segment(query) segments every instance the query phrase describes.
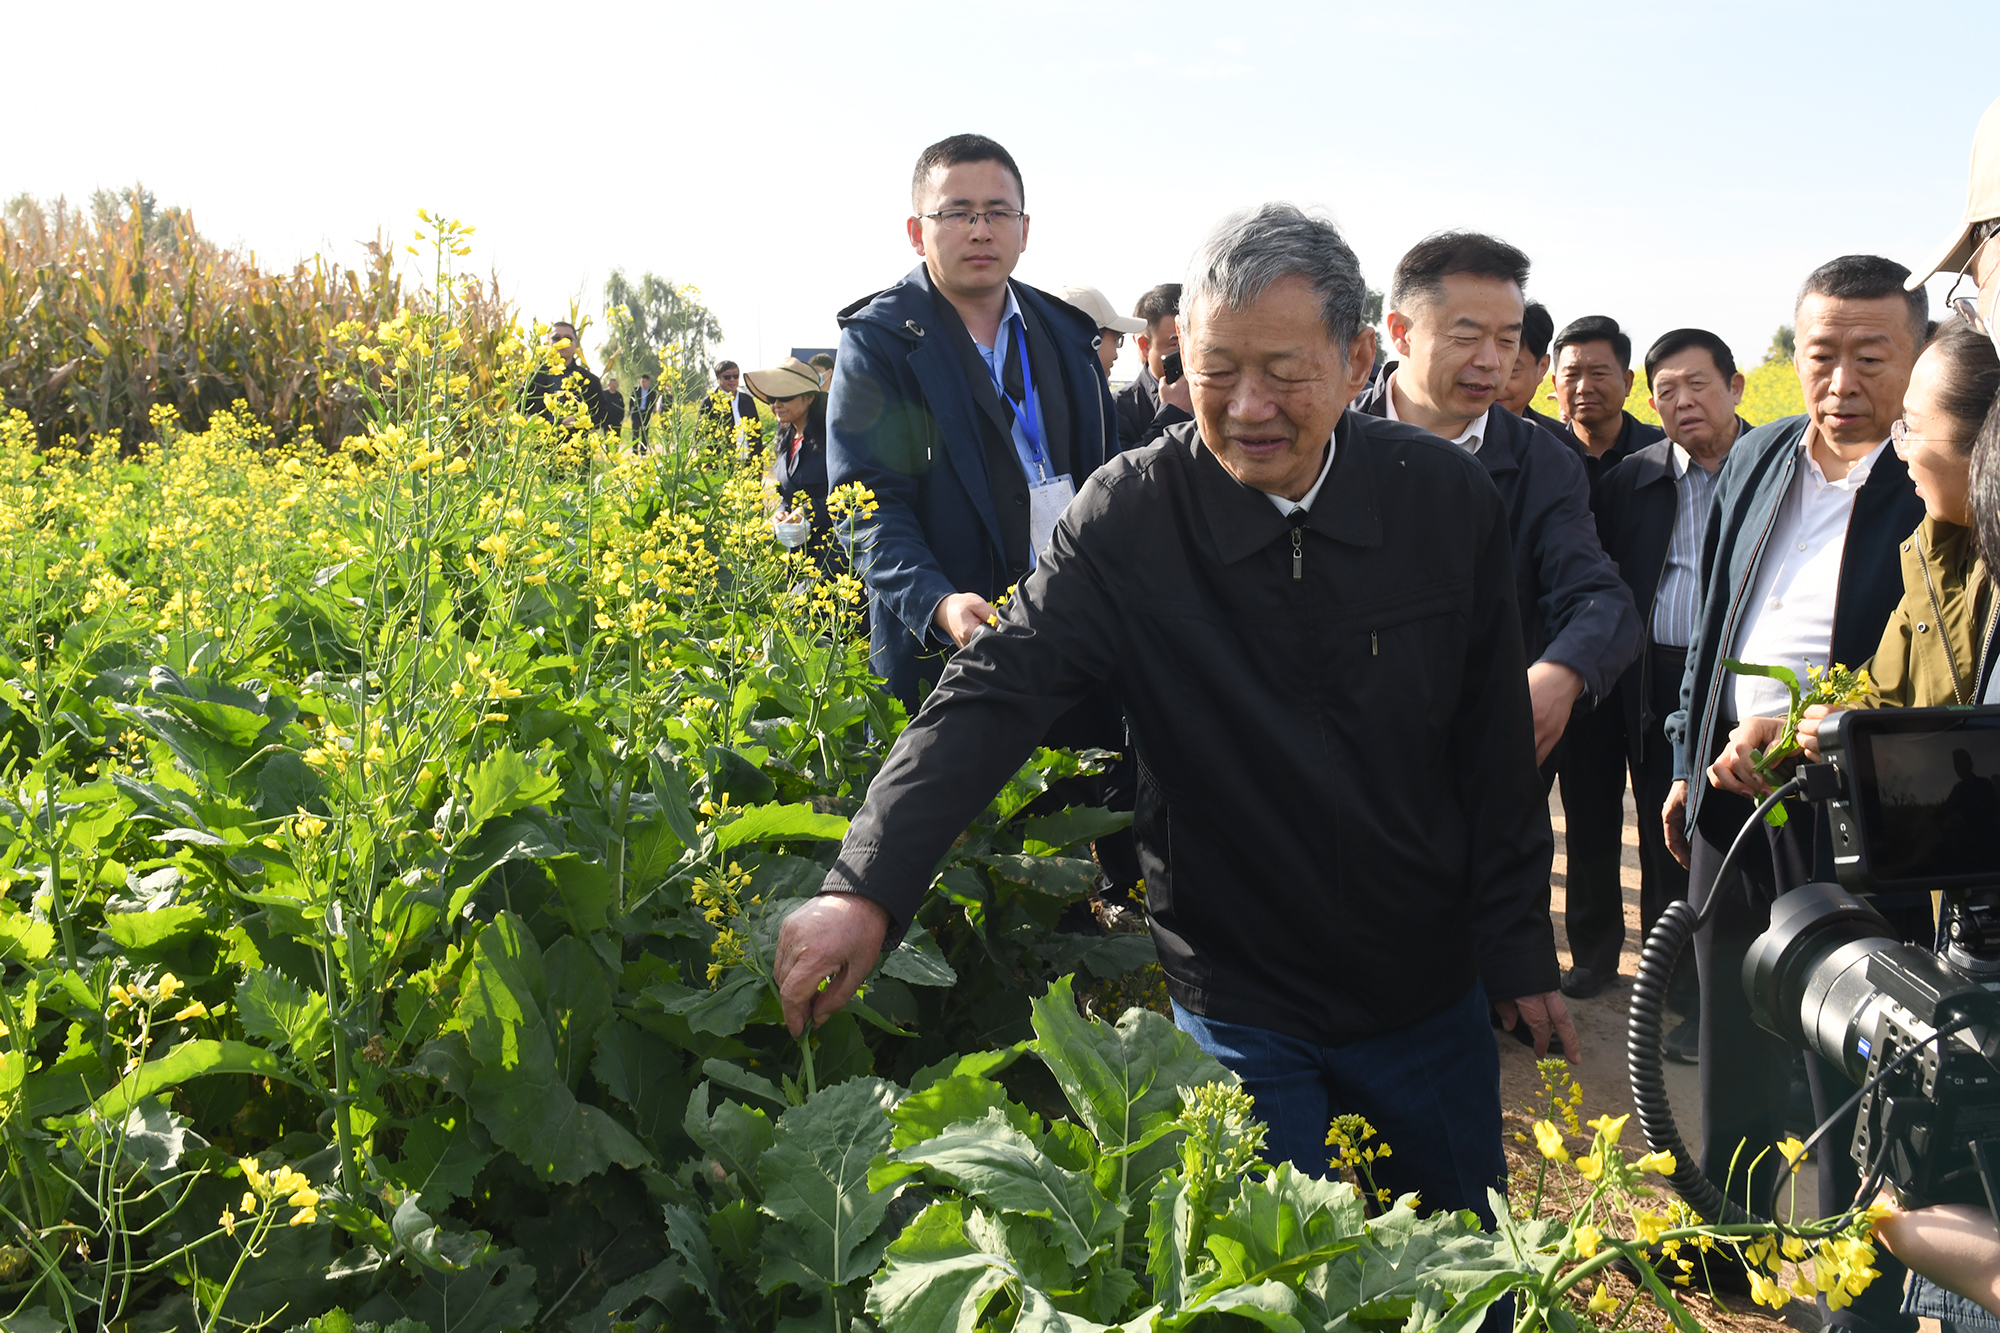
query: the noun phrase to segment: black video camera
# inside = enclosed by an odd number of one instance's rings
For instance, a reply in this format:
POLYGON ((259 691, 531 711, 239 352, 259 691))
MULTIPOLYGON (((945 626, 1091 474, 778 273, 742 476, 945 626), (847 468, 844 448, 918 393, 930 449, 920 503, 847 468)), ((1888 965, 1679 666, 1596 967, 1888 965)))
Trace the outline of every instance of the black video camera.
POLYGON ((2000 707, 1856 710, 1832 714, 1820 727, 1823 763, 1800 769, 1807 797, 1827 802, 1838 884, 1809 884, 1778 897, 1767 930, 1754 942, 1744 964, 1743 981, 1759 1025, 1841 1067, 1863 1090, 1851 1153, 1866 1179, 1886 1179, 1909 1206, 1956 1202, 1984 1204, 2000 1216, 2000 707), (1902 942, 1868 898, 1929 893, 1942 895, 1942 952, 1902 942))

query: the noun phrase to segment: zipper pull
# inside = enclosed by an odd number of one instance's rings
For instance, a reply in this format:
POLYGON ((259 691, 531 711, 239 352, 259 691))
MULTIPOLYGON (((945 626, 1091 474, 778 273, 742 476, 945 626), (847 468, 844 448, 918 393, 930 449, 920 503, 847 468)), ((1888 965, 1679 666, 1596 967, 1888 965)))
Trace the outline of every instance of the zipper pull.
POLYGON ((1371 630, 1370 636, 1371 642, 1371 656, 1379 656, 1379 645, 1377 631, 1371 630))
POLYGON ((1291 541, 1292 545, 1292 577, 1294 581, 1302 581, 1303 533, 1303 522, 1308 512, 1303 509, 1295 509, 1292 513, 1291 541))

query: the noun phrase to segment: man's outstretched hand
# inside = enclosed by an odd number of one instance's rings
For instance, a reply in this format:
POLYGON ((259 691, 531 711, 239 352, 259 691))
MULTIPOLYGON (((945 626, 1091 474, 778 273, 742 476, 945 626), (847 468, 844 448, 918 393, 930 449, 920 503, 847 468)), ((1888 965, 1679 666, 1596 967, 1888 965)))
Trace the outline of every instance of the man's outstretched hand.
POLYGON ((841 1009, 870 974, 879 956, 889 924, 887 912, 872 900, 848 893, 821 894, 790 914, 782 925, 775 954, 773 974, 781 999, 784 1019, 793 1036, 802 1036, 809 1018, 816 1028, 841 1009))
POLYGON ((1581 1065, 1581 1044, 1560 990, 1542 994, 1520 997, 1514 1000, 1501 1000, 1495 1003, 1503 1024, 1511 1032, 1519 1022, 1525 1022, 1533 1036, 1535 1054, 1538 1059, 1548 1056, 1551 1032, 1561 1038, 1565 1056, 1571 1065, 1581 1065))

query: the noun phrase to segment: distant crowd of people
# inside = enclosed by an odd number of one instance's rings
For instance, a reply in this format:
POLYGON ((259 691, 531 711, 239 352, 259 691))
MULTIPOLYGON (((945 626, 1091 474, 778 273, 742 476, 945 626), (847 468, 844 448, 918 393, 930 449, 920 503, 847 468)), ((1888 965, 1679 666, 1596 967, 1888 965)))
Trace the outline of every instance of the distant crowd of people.
MULTIPOLYGON (((1396 265, 1378 338, 1357 259, 1331 223, 1277 203, 1225 218, 1196 249, 1184 281, 1152 287, 1125 316, 1092 286, 1045 292, 1011 279, 1031 230, 1020 166, 991 138, 958 134, 917 158, 906 232, 919 263, 896 284, 841 311, 838 357, 748 373, 725 362, 701 418, 715 439, 737 438, 762 399, 782 423, 768 453, 783 534, 825 541, 827 489, 856 481, 878 505, 851 545, 868 590, 873 668, 912 711, 816 900, 785 921, 775 969, 794 1031, 837 1010, 908 927, 942 855, 1037 745, 1100 746, 1123 755, 1097 795, 1134 813, 1130 837, 1097 844, 1107 897, 1138 888, 1179 1024, 1245 1081, 1269 1127, 1269 1154, 1323 1175, 1330 1118, 1363 1113, 1397 1151, 1375 1171, 1391 1190, 1483 1216, 1506 1179, 1494 1023, 1577 1061, 1581 1044, 1566 1005, 1616 984, 1626 931, 1618 866, 1627 783, 1640 810, 1643 930, 1676 898, 1722 899, 1670 1001, 1685 1017, 1666 1054, 1700 1065, 1703 1171, 1734 1195, 1781 1164, 1768 1149, 1786 1133, 1793 1054, 1751 1019, 1740 966, 1779 893, 1833 875, 1824 821, 1802 804, 1718 879, 1726 851, 1769 788, 1753 759, 1774 742, 1788 703, 1782 685, 1726 669, 1725 658, 1808 671, 1867 664, 1880 706, 2000 703, 1991 558, 2000 554, 2000 244, 2000 103, 1981 121, 1969 209, 1949 245, 1918 272, 1879 255, 1843 254, 1804 274, 1793 313, 1804 414, 1754 428, 1738 414, 1745 380, 1726 341, 1697 326, 1662 333, 1641 358, 1658 427, 1628 413, 1635 345, 1613 317, 1590 314, 1562 326, 1527 296, 1529 256, 1490 234, 1449 230, 1418 240, 1396 265), (1560 780, 1566 821, 1568 969, 1559 968, 1551 910, 1550 787, 1560 780), (1972 287, 1933 322, 1923 283, 1940 272, 1972 287), (1108 372, 1128 336, 1144 365, 1115 396, 1108 372), (1536 390, 1552 373, 1556 413, 1537 411, 1536 390)), ((1881 1260, 1886 1277, 1830 1323, 1911 1331, 1897 1264, 1881 1260)), ((1816 1159, 1822 1205, 1836 1209, 1856 1191, 1849 1111, 1816 1159)), ((1813 1118, 1829 1117, 1849 1091, 1839 1071, 1807 1058, 1813 1118)), ((1910 941, 1933 941, 1929 899, 1875 904, 1910 941)))

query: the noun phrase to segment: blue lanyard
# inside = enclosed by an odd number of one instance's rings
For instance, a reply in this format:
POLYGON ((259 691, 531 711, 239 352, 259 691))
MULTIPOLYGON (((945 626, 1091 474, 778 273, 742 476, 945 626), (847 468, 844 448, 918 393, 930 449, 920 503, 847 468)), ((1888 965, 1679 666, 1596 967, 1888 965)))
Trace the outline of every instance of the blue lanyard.
POLYGON ((1038 424, 1031 409, 1037 399, 1021 318, 1017 316, 1011 322, 1015 324, 1016 340, 1023 375, 1025 402, 1017 402, 1008 394, 1004 384, 1004 376, 997 367, 995 377, 996 387, 1014 410, 1015 417, 1028 441, 1030 452, 1042 480, 1047 479, 1047 467, 1038 424))

